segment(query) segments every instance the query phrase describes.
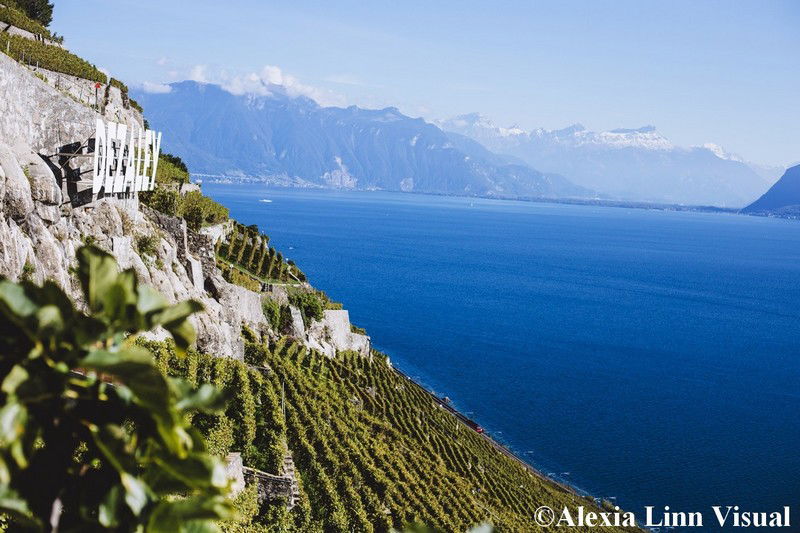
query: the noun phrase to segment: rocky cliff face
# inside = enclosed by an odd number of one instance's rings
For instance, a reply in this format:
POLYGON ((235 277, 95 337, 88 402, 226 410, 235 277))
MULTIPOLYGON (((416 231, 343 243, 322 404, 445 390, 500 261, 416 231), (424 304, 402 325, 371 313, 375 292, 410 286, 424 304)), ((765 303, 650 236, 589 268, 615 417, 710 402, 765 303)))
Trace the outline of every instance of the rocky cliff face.
MULTIPOLYGON (((48 71, 44 69, 35 70, 24 67, 4 54, 0 54, 0 140, 6 143, 18 143, 29 147, 38 153, 53 154, 69 144, 84 141, 94 134, 95 119, 101 115, 95 110, 95 82, 48 71)), ((100 102, 105 119, 142 127, 143 119, 139 112, 124 105, 122 95, 119 88, 102 86, 96 91, 102 96, 108 91, 108 100, 100 96, 100 102)))
MULTIPOLYGON (((256 331, 273 334, 262 310, 262 298, 275 298, 279 295, 257 293, 225 281, 215 264, 213 243, 225 234, 225 224, 199 234, 188 230, 183 220, 158 213, 140 205, 136 199, 103 199, 86 206, 74 207, 68 202, 62 189, 64 179, 53 153, 66 144, 86 141, 92 133, 98 112, 56 89, 0 53, 0 275, 15 280, 25 277, 39 283, 51 279, 80 303, 80 290, 72 272, 76 262, 76 249, 89 242, 113 254, 123 268, 133 268, 140 280, 156 288, 172 303, 191 298, 201 302, 206 310, 192 318, 198 333, 197 348, 213 355, 240 358, 244 355, 240 329, 243 324, 256 331)), ((296 324, 294 335, 331 356, 338 350, 353 349, 368 354, 369 344, 367 337, 350 333, 346 314, 332 316, 312 325, 296 324)), ((141 122, 141 116, 111 99, 105 110, 107 119, 128 123, 141 122)))

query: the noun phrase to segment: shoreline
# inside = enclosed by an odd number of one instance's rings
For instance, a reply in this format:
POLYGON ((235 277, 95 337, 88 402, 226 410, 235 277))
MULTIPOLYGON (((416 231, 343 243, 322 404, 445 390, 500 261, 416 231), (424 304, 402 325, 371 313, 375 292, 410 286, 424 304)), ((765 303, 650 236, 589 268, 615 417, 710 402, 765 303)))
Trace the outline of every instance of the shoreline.
POLYGON ((557 479, 546 474, 535 465, 530 463, 518 455, 507 446, 497 440, 487 432, 479 433, 469 424, 476 422, 446 402, 394 364, 389 363, 393 371, 419 389, 440 407, 451 413, 466 429, 474 432, 488 443, 496 450, 516 462, 526 470, 544 481, 551 483, 566 492, 581 498, 586 498, 591 500, 600 507, 603 505, 599 502, 608 501, 593 495, 589 492, 561 479, 557 479))
POLYGON ((707 205, 692 205, 655 202, 619 200, 596 198, 565 198, 543 197, 511 197, 487 195, 466 195, 429 192, 399 191, 383 189, 356 189, 334 188, 319 186, 298 186, 286 185, 254 179, 210 177, 208 175, 194 174, 191 176, 208 177, 208 183, 215 185, 263 185, 268 189, 285 190, 371 193, 378 192, 437 197, 527 202, 534 203, 620 208, 662 211, 726 214, 762 218, 771 218, 785 220, 800 220, 800 215, 788 214, 783 215, 772 212, 742 212, 747 207, 726 207, 707 205))
MULTIPOLYGON (((487 432, 479 433, 469 424, 475 422, 457 409, 453 407, 395 365, 387 362, 393 371, 420 390, 439 406, 449 412, 468 430, 474 432, 497 451, 518 464, 528 472, 543 482, 551 484, 565 493, 586 500, 602 511, 607 511, 605 504, 617 506, 618 504, 609 500, 595 496, 589 492, 563 479, 557 479, 546 474, 535 465, 530 463, 518 455, 507 446, 497 440, 487 432)), ((643 532, 653 531, 637 521, 636 527, 643 532)), ((620 512, 625 512, 624 508, 620 506, 620 512)))
POLYGON ((206 175, 192 174, 192 176, 207 177, 210 184, 219 185, 262 185, 269 189, 283 190, 373 193, 377 192, 424 196, 490 200, 569 205, 579 205, 601 207, 611 207, 663 211, 714 213, 787 219, 794 219, 793 217, 754 213, 741 213, 743 207, 726 207, 707 205, 696 205, 596 198, 521 197, 507 196, 455 194, 431 192, 423 192, 379 189, 335 188, 320 186, 300 186, 284 185, 256 179, 210 177, 206 175))

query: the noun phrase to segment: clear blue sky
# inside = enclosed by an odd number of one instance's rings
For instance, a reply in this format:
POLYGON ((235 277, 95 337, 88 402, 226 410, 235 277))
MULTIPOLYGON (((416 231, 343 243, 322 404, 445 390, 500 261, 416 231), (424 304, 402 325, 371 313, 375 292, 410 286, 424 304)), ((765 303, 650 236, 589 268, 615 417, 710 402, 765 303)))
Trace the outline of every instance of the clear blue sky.
POLYGON ((653 124, 677 145, 713 143, 760 163, 785 164, 800 160, 800 0, 770 1, 518 1, 323 1, 203 0, 55 0, 54 30, 66 36, 66 46, 132 85, 164 83, 192 77, 214 81, 236 81, 245 88, 248 72, 280 80, 277 69, 263 71, 266 64, 280 68, 280 75, 299 92, 314 95, 326 103, 353 104, 371 107, 394 105, 410 115, 434 119, 478 110, 505 126, 560 128, 576 122, 597 130, 653 124))

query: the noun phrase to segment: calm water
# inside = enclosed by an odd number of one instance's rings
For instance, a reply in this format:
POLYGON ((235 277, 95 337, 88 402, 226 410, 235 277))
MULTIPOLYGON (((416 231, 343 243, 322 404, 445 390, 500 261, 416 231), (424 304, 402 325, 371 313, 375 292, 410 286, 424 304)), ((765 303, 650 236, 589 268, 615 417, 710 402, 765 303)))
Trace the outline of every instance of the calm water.
POLYGON ((246 224, 257 223, 287 256, 295 259, 316 285, 347 306, 353 322, 368 329, 377 347, 390 354, 395 363, 478 420, 487 430, 536 465, 598 496, 616 496, 621 505, 640 513, 643 505, 669 506, 674 510, 701 511, 712 520, 711 505, 736 505, 761 512, 792 505, 794 526, 800 517, 800 222, 717 214, 683 213, 393 194, 271 190, 258 186, 205 185, 205 190, 231 208, 232 214, 246 224))

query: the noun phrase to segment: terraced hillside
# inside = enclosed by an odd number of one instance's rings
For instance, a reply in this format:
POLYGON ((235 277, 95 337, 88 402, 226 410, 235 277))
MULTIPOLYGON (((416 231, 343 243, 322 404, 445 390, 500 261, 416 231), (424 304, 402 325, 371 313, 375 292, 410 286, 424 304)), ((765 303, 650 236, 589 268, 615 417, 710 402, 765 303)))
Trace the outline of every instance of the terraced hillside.
POLYGON ((246 226, 234 221, 232 230, 224 241, 219 241, 217 248, 218 265, 225 276, 235 282, 234 277, 249 276, 255 281, 299 282, 306 280, 305 276, 293 262, 284 260, 283 254, 269 245, 269 237, 260 233, 255 226, 246 226))
POLYGON ((594 509, 594 504, 534 473, 520 463, 498 452, 487 438, 475 432, 438 404, 428 393, 393 369, 377 351, 369 358, 343 352, 334 360, 309 350, 288 337, 268 343, 251 338, 247 345, 247 364, 195 355, 203 362, 187 364, 174 358, 163 359, 169 371, 225 386, 220 376, 233 376, 227 386, 234 397, 228 416, 211 424, 197 423, 206 432, 217 436, 226 419, 233 419, 237 428, 250 428, 250 436, 236 428, 229 450, 242 451, 246 465, 275 472, 286 445, 292 454, 300 477, 301 496, 299 504, 289 512, 280 504, 268 505, 254 514, 247 528, 282 526, 286 531, 385 532, 417 521, 447 532, 464 531, 477 523, 490 522, 500 531, 538 531, 532 515, 539 506, 548 505, 555 509, 583 505, 594 509))

